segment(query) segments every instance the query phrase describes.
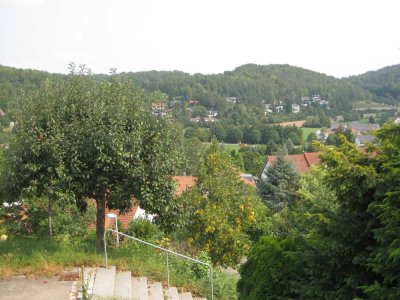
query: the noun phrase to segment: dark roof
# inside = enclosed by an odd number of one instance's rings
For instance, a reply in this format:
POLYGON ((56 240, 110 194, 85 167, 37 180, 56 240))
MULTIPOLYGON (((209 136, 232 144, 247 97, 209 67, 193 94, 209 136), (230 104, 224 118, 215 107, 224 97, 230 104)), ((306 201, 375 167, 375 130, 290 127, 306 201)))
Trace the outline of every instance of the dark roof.
POLYGON ((354 130, 363 131, 361 132, 366 132, 374 130, 379 129, 379 124, 363 123, 356 122, 352 122, 349 124, 349 128, 354 130))

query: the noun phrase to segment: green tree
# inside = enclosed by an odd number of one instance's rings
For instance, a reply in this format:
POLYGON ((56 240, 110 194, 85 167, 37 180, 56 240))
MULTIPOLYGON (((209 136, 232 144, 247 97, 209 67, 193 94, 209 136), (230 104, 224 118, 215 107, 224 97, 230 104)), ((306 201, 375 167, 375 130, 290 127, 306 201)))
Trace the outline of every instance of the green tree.
POLYGON ((17 197, 21 197, 27 191, 33 191, 38 195, 50 195, 59 189, 73 192, 80 207, 85 207, 87 199, 95 198, 97 210, 96 225, 97 247, 102 250, 106 206, 124 211, 132 206, 132 197, 136 198, 142 208, 159 216, 158 221, 163 224, 162 211, 173 206, 172 198, 174 190, 172 176, 176 167, 176 152, 175 133, 163 118, 152 116, 150 108, 152 95, 147 95, 128 81, 119 80, 114 76, 111 81, 95 82, 83 67, 77 75, 73 69, 67 80, 61 83, 48 82, 37 96, 21 99, 19 107, 27 106, 27 109, 21 109, 17 116, 18 127, 16 142, 10 145, 10 154, 7 165, 10 169, 5 178, 9 178, 8 189, 17 197), (32 103, 29 107, 25 102, 32 103))
POLYGON ((257 176, 261 173, 262 168, 264 165, 266 160, 264 154, 257 151, 242 151, 241 154, 243 159, 244 169, 245 172, 257 176))
POLYGON ((276 161, 269 167, 267 169, 258 183, 258 189, 262 199, 264 202, 272 211, 277 212, 293 202, 295 198, 295 193, 298 186, 298 176, 293 167, 289 162, 284 159, 284 157, 279 155, 276 161))
POLYGON ((68 181, 64 159, 66 148, 63 143, 64 136, 60 113, 62 106, 58 100, 60 88, 54 87, 50 81, 45 81, 38 92, 28 96, 21 97, 15 105, 13 113, 17 122, 15 138, 10 144, 9 148, 5 153, 5 168, 2 178, 2 182, 4 196, 3 200, 11 203, 17 201, 24 203, 30 199, 37 198, 47 199, 46 207, 41 210, 45 211, 48 223, 48 234, 51 239, 53 235, 53 208, 68 181))
POLYGON ((208 253, 214 265, 235 266, 250 247, 250 232, 254 233, 255 229, 267 214, 266 210, 260 201, 254 188, 243 182, 239 178, 239 173, 231 161, 228 154, 222 151, 217 141, 213 140, 212 144, 207 152, 203 167, 193 188, 182 195, 182 200, 186 205, 186 210, 181 213, 186 215, 186 223, 184 227, 187 233, 189 243, 200 248, 208 253))
POLYGON ((299 200, 293 207, 296 213, 295 219, 304 220, 296 225, 306 224, 303 232, 291 232, 285 237, 276 237, 261 241, 266 247, 249 256, 247 266, 251 269, 242 273, 242 287, 239 292, 245 296, 258 291, 271 292, 266 298, 276 299, 288 298, 288 292, 292 298, 309 299, 398 299, 400 295, 400 280, 398 274, 400 263, 399 198, 400 126, 391 124, 376 132, 380 146, 361 151, 343 137, 339 147, 325 147, 321 156, 325 174, 321 174, 327 187, 319 191, 314 183, 302 182, 302 190, 299 194, 299 200), (269 260, 271 247, 289 239, 295 242, 291 248, 273 252, 275 257, 269 260), (251 275, 261 272, 261 267, 270 281, 257 280, 251 275), (274 283, 286 287, 285 289, 273 289, 274 283), (331 197, 325 198, 332 191, 337 200, 331 197), (316 197, 324 199, 321 203, 315 202, 316 197), (288 271, 284 277, 280 277, 282 270, 288 271), (281 265, 288 260, 290 265, 281 265), (308 206, 305 201, 310 201, 308 206))

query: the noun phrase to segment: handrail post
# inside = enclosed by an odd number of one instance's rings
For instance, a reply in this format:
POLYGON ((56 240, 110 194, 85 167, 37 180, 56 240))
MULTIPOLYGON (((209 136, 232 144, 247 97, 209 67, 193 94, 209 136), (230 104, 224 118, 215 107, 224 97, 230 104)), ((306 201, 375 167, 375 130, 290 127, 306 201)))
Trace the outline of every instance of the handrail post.
POLYGON ((105 268, 108 268, 108 262, 107 251, 106 240, 106 236, 107 230, 104 231, 103 241, 104 245, 105 261, 105 268))
POLYGON ((167 280, 168 290, 170 287, 170 281, 169 266, 169 256, 167 251, 166 253, 166 260, 167 276, 167 280))
POLYGON ((212 265, 207 263, 190 257, 170 250, 145 241, 139 239, 117 231, 112 229, 106 229, 104 232, 104 244, 105 262, 105 266, 107 269, 108 265, 107 247, 106 242, 106 234, 108 231, 116 233, 118 236, 120 235, 127 238, 131 239, 135 241, 157 249, 166 252, 166 259, 167 275, 168 289, 170 286, 169 261, 169 254, 172 254, 181 258, 183 258, 193 262, 207 266, 210 268, 210 274, 211 296, 211 300, 215 299, 214 298, 213 277, 213 269, 212 265))

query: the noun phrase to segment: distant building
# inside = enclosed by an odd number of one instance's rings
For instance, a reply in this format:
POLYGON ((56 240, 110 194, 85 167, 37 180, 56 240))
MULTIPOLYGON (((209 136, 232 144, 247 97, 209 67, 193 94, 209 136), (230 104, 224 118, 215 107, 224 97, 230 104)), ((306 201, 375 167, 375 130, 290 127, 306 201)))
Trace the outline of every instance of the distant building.
POLYGON ((5 114, 3 110, 1 108, 0 110, 0 117, 4 116, 5 114))
POLYGON ((244 182, 254 187, 255 188, 256 188, 256 184, 254 176, 251 174, 241 173, 240 175, 240 179, 244 182))
POLYGON ((319 95, 312 95, 312 101, 315 102, 319 102, 321 100, 319 95))
POLYGON ((332 132, 337 130, 340 129, 346 129, 349 127, 345 124, 336 123, 332 124, 331 124, 330 128, 329 128, 332 132))
POLYGON ((350 123, 349 123, 348 127, 351 131, 357 135, 360 134, 364 134, 374 130, 376 130, 380 128, 379 124, 363 123, 356 122, 352 122, 350 123))
POLYGON ((189 105, 195 105, 199 104, 199 100, 189 100, 189 105))
POLYGON ((356 137, 355 142, 358 148, 359 147, 364 147, 366 142, 373 143, 375 142, 375 137, 371 135, 359 135, 357 136, 356 137))
POLYGON ((300 111, 300 105, 296 104, 292 104, 292 112, 295 113, 299 113, 300 111))
POLYGON ((191 118, 190 121, 193 122, 198 123, 202 120, 201 119, 200 117, 195 117, 197 118, 191 118))
POLYGON ((310 97, 306 96, 308 97, 301 97, 301 101, 304 102, 309 102, 310 101, 310 97))
POLYGON ((236 104, 237 102, 237 97, 226 97, 226 101, 230 103, 236 104))
POLYGON ((159 102, 155 103, 152 103, 152 113, 155 115, 166 115, 166 110, 165 112, 166 106, 167 105, 163 102, 159 102))
MULTIPOLYGON (((320 152, 305 152, 307 153, 292 155, 288 155, 283 158, 293 164, 292 165, 297 173, 303 173, 310 169, 312 167, 310 166, 319 165, 320 163, 320 152)), ((266 165, 264 167, 261 176, 262 179, 265 179, 265 173, 270 166, 274 164, 277 159, 277 156, 268 156, 266 165)))
POLYGON ((211 117, 209 118, 213 117, 217 117, 218 115, 218 111, 214 110, 209 110, 208 113, 208 117, 211 117))

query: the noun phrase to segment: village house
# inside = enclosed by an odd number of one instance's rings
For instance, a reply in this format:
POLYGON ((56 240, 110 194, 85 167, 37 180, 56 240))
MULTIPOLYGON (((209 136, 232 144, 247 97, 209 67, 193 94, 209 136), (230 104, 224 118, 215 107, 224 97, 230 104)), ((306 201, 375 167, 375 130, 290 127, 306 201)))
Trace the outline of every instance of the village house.
MULTIPOLYGON (((287 155, 283 158, 292 164, 296 172, 301 174, 307 171, 313 166, 319 165, 321 163, 320 158, 320 152, 305 152, 307 153, 292 155, 287 155)), ((265 180, 266 178, 265 174, 268 168, 272 166, 275 162, 277 160, 278 156, 268 156, 267 158, 267 162, 265 165, 261 174, 261 178, 265 180)))
POLYGON ((374 143, 375 141, 375 137, 372 135, 359 135, 355 137, 355 142, 358 148, 359 147, 365 147, 365 143, 374 143))
POLYGON ((367 133, 371 131, 376 130, 380 128, 379 124, 375 124, 367 123, 366 124, 357 122, 352 122, 350 123, 349 123, 348 127, 351 131, 353 134, 358 135, 367 133))
POLYGON ((300 105, 296 104, 292 104, 292 112, 295 113, 299 113, 300 111, 300 105))

